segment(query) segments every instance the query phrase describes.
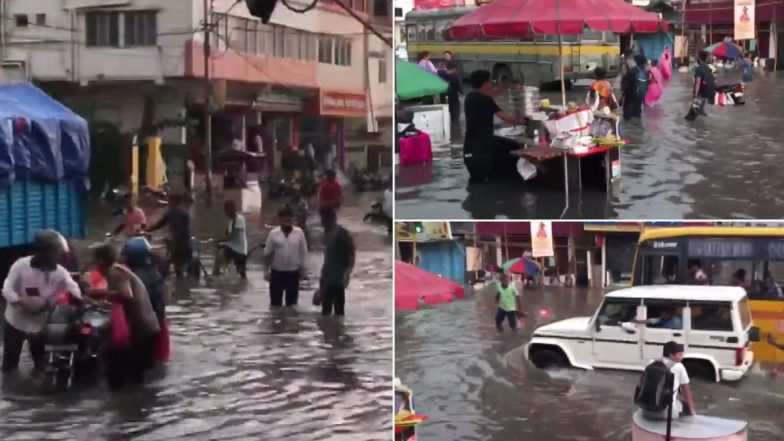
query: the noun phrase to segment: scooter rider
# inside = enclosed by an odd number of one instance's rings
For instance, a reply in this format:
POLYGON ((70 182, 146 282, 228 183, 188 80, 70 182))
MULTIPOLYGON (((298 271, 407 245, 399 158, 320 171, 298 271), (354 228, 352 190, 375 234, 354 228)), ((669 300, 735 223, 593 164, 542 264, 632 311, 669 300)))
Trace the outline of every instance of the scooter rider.
POLYGON ((2 372, 7 373, 14 371, 18 368, 21 353, 24 342, 28 341, 36 372, 45 369, 45 355, 43 343, 39 336, 47 319, 48 313, 54 305, 58 294, 66 290, 75 298, 81 300, 82 294, 79 286, 64 267, 57 263, 61 261, 63 250, 62 242, 58 233, 52 230, 41 230, 35 235, 33 255, 20 258, 12 265, 2 288, 2 294, 7 302, 3 342, 2 372))

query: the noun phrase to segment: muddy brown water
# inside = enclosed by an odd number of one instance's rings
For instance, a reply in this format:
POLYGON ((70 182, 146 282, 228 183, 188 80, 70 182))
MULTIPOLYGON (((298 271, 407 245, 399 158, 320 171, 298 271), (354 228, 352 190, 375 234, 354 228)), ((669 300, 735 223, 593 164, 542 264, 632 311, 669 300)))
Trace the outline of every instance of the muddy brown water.
MULTIPOLYGON (((471 440, 494 441, 524 440, 573 441, 629 441, 631 437, 632 396, 639 373, 607 370, 585 371, 567 369, 551 372, 540 371, 524 360, 522 346, 529 341, 535 328, 551 321, 592 314, 601 300, 601 292, 578 289, 546 288, 525 291, 522 298, 526 316, 521 333, 497 333, 494 323, 495 306, 491 290, 471 291, 465 300, 417 312, 396 314, 396 376, 414 390, 416 411, 430 416, 417 433, 419 440, 471 440), (542 307, 552 316, 540 316, 542 307)), ((775 441, 784 439, 784 375, 773 379, 770 372, 755 371, 737 384, 693 382, 697 412, 724 417, 749 421, 749 441, 775 441)))
MULTIPOLYGON (((229 276, 196 286, 179 285, 168 311, 172 350, 172 360, 141 389, 119 393, 109 392, 103 384, 89 385, 63 392, 50 392, 29 379, 30 359, 24 358, 20 374, 3 379, 0 394, 0 440, 235 440, 258 439, 295 440, 388 440, 391 432, 392 337, 391 244, 383 227, 362 224, 362 216, 377 194, 353 196, 340 214, 342 223, 350 229, 358 246, 357 263, 347 297, 345 321, 322 320, 310 300, 323 256, 319 244, 309 258, 310 276, 296 310, 270 311, 267 285, 256 256, 250 264, 248 283, 242 283, 229 276)), ((215 209, 196 208, 195 230, 206 237, 225 227, 218 203, 215 209)), ((98 239, 114 223, 96 207, 90 220, 92 239, 98 239)), ((251 245, 260 239, 264 221, 251 215, 251 245)), ((318 231, 318 220, 312 216, 311 225, 318 231)), ((211 257, 206 254, 204 263, 211 264, 211 257)))
MULTIPOLYGON (((632 142, 622 150, 622 179, 611 194, 588 189, 572 194, 565 218, 599 219, 604 218, 632 219, 737 218, 780 218, 784 212, 784 200, 776 190, 784 175, 779 160, 784 153, 784 140, 779 127, 784 118, 784 73, 756 72, 755 81, 748 85, 746 106, 708 107, 709 116, 690 123, 684 119, 691 97, 691 76, 675 72, 657 107, 644 109, 642 120, 622 125, 623 136, 632 142)), ((516 219, 557 218, 563 213, 565 202, 564 193, 526 186, 521 180, 470 185, 459 149, 450 155, 449 151, 435 152, 434 162, 430 165, 399 167, 396 171, 396 217, 403 219, 481 219, 504 218, 516 219)), ((717 83, 722 84, 740 81, 737 71, 717 74, 717 83)), ((587 88, 575 88, 570 94, 570 100, 583 101, 587 88)), ((559 93, 543 92, 541 97, 549 97, 552 102, 560 102, 559 93)), ((453 143, 462 144, 459 131, 455 131, 453 143)))

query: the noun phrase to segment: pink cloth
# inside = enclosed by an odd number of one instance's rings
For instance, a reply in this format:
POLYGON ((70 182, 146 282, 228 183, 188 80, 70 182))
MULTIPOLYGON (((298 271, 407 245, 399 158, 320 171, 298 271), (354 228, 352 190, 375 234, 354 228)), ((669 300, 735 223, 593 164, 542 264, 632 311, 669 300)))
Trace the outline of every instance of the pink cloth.
POLYGON ((672 70, 672 62, 670 50, 669 46, 665 46, 659 60, 658 66, 661 71, 662 76, 665 80, 669 80, 671 78, 672 70))
POLYGON ((146 225, 146 216, 144 212, 141 208, 137 207, 133 211, 129 212, 125 211, 124 224, 124 233, 126 237, 133 237, 137 234, 137 230, 141 228, 142 225, 146 225))
POLYGON ((651 78, 645 97, 644 102, 646 106, 651 107, 655 105, 659 100, 663 92, 662 85, 662 74, 658 67, 651 67, 650 72, 651 78))
POLYGON ((430 138, 428 134, 420 131, 418 135, 400 139, 400 164, 404 166, 407 165, 418 164, 432 161, 432 148, 430 138))

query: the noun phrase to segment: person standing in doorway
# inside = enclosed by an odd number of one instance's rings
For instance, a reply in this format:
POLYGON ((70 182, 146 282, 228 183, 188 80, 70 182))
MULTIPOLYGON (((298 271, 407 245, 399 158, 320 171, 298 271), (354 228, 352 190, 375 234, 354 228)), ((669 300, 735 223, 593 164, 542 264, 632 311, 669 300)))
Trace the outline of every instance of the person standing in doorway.
POLYGON ((300 278, 304 277, 306 269, 307 245, 304 233, 300 228, 293 225, 293 214, 290 209, 284 208, 278 212, 279 226, 270 231, 266 241, 263 257, 264 263, 267 268, 271 303, 272 307, 283 307, 284 293, 286 306, 297 306, 298 299, 300 278))
POLYGON ((320 211, 321 221, 324 228, 325 242, 326 247, 323 267, 322 268, 319 288, 322 305, 322 315, 327 316, 334 314, 342 317, 345 313, 345 290, 348 286, 355 261, 355 248, 353 240, 349 232, 343 227, 338 224, 335 210, 329 207, 322 207, 320 211))

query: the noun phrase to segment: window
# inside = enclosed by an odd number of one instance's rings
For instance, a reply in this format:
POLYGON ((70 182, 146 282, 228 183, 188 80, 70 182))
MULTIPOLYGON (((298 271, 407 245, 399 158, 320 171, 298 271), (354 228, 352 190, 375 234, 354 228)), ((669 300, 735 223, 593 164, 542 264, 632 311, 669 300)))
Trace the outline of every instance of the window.
POLYGON ((46 14, 42 13, 38 13, 40 14, 36 14, 36 25, 41 26, 45 26, 46 24, 46 14))
POLYGON ((388 17, 388 4, 387 0, 374 0, 374 7, 373 12, 374 16, 379 17, 388 17))
POLYGON ((266 55, 269 55, 272 51, 271 45, 272 41, 273 31, 271 25, 262 24, 258 24, 257 38, 258 36, 258 53, 266 55))
POLYGON ((89 47, 119 47, 119 13, 115 12, 90 12, 86 14, 86 30, 87 38, 86 45, 89 47))
POLYGON ((435 39, 435 26, 433 22, 426 22, 423 27, 425 35, 425 40, 428 41, 434 41, 435 39))
POLYGON ((677 255, 651 254, 643 255, 642 264, 642 285, 654 285, 676 283, 679 265, 679 259, 677 255))
POLYGON ((258 46, 257 26, 257 22, 250 20, 246 20, 245 39, 245 47, 244 52, 251 54, 255 54, 259 53, 258 46))
POLYGON ((382 58, 378 59, 378 81, 381 85, 387 82, 387 62, 385 58, 382 58))
POLYGON ((327 63, 331 64, 333 60, 334 43, 335 39, 331 37, 321 36, 319 39, 319 46, 318 61, 321 63, 327 63))
POLYGON ((586 28, 581 36, 581 41, 601 41, 602 37, 602 32, 600 31, 595 31, 588 28, 586 28))
POLYGON ((440 20, 435 22, 435 29, 434 38, 439 41, 445 41, 447 36, 446 32, 452 24, 452 20, 440 20))
POLYGON ((733 327, 731 311, 731 305, 728 303, 724 304, 708 303, 694 303, 690 302, 692 322, 691 328, 694 330, 717 331, 732 331, 733 327))
POLYGON ((334 64, 342 66, 351 66, 352 62, 351 58, 352 44, 350 40, 338 40, 335 51, 335 60, 334 64))
POLYGON ((285 58, 285 28, 276 26, 273 29, 273 56, 279 58, 285 58))
POLYGON ((299 38, 300 36, 298 31, 291 29, 286 29, 285 42, 285 57, 292 59, 299 59, 300 42, 299 38))
POLYGON ((395 17, 398 18, 403 18, 403 12, 402 8, 398 7, 395 7, 394 9, 395 17))
POLYGON ((636 299, 607 298, 603 304, 598 315, 597 319, 602 326, 620 326, 620 324, 632 321, 636 316, 637 305, 640 305, 640 301, 636 299))
POLYGON ((357 11, 360 12, 367 12, 367 0, 353 0, 352 3, 352 8, 357 11))
POLYGON ((154 46, 157 42, 157 15, 156 11, 137 11, 133 12, 124 12, 124 45, 127 47, 142 46, 154 46))
POLYGON ((15 25, 18 27, 27 27, 29 23, 28 15, 24 14, 15 14, 14 17, 15 25))
MULTIPOLYGON (((646 317, 648 321, 647 327, 659 329, 683 329, 683 308, 686 303, 674 301, 652 301, 646 300, 646 317)), ((688 287, 683 288, 688 290, 688 287)))

